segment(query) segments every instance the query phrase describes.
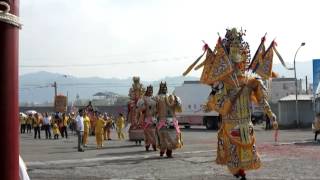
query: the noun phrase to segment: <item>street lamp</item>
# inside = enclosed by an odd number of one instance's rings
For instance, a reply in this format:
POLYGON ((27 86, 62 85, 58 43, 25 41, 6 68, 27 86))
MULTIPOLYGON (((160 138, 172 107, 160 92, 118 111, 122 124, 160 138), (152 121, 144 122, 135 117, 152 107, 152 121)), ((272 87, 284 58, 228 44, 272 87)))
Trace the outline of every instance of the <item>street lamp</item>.
POLYGON ((296 117, 297 126, 299 127, 300 124, 299 119, 298 104, 298 88, 296 72, 296 57, 298 52, 302 46, 305 46, 305 42, 302 42, 298 49, 297 50, 294 57, 294 69, 295 85, 295 95, 296 95, 295 99, 295 103, 296 117))

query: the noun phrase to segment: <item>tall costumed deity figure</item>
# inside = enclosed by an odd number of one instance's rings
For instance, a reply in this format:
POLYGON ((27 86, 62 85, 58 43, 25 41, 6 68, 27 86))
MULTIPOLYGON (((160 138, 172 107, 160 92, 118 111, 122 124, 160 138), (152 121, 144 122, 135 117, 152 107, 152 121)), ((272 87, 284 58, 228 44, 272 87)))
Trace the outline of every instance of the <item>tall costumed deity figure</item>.
POLYGON ((203 67, 203 69, 200 81, 212 87, 212 91, 209 96, 205 106, 207 111, 215 111, 219 113, 222 118, 222 123, 218 133, 218 145, 216 163, 227 166, 230 171, 234 176, 246 179, 245 170, 258 169, 261 165, 261 161, 256 146, 256 140, 254 128, 251 119, 251 108, 253 104, 257 105, 263 108, 264 112, 272 121, 276 126, 276 116, 271 110, 267 100, 268 96, 267 91, 262 80, 269 81, 276 75, 272 71, 273 55, 274 51, 284 66, 286 67, 280 55, 276 49, 276 44, 273 40, 271 44, 266 50, 264 45, 265 37, 263 37, 257 51, 251 61, 249 44, 243 40, 246 32, 241 29, 239 32, 236 28, 228 29, 224 38, 219 37, 213 52, 206 43, 204 47, 204 53, 184 72, 184 76, 195 67, 196 70, 203 67), (197 66, 196 65, 201 57, 206 54, 205 60, 197 66))
POLYGON ((154 98, 156 99, 157 113, 157 122, 158 120, 157 127, 158 146, 160 149, 160 156, 163 156, 166 152, 167 157, 171 158, 173 149, 182 148, 182 140, 181 133, 179 128, 178 121, 176 118, 176 112, 181 112, 181 106, 182 106, 180 98, 172 94, 167 94, 167 86, 165 82, 161 82, 160 85, 158 95, 154 98))
POLYGON ((140 78, 138 77, 133 77, 133 82, 132 86, 129 91, 129 95, 130 99, 128 103, 128 111, 127 118, 130 124, 131 124, 129 130, 129 140, 130 140, 141 143, 142 142, 140 141, 144 139, 143 129, 142 125, 143 121, 141 114, 137 110, 137 103, 140 98, 142 98, 145 92, 145 88, 143 86, 140 82, 140 78))
POLYGON ((144 96, 138 100, 137 105, 138 114, 139 113, 141 113, 141 116, 144 121, 143 122, 144 137, 145 147, 146 151, 149 151, 150 146, 152 146, 153 150, 156 151, 156 139, 155 135, 156 123, 157 122, 156 117, 156 101, 154 96, 153 98, 153 86, 149 85, 151 86, 148 86, 144 96))

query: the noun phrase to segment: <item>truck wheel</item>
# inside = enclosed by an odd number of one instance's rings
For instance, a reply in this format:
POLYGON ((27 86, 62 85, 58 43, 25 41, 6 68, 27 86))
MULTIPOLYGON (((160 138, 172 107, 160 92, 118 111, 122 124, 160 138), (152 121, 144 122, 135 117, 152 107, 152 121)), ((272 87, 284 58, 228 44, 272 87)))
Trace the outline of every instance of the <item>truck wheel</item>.
POLYGON ((190 129, 190 125, 185 125, 184 128, 186 129, 190 129))
POLYGON ((206 129, 218 129, 218 118, 216 117, 205 116, 203 121, 205 126, 206 126, 206 129))
POLYGON ((206 120, 206 124, 205 122, 206 129, 209 129, 207 130, 213 129, 213 122, 210 120, 206 120))

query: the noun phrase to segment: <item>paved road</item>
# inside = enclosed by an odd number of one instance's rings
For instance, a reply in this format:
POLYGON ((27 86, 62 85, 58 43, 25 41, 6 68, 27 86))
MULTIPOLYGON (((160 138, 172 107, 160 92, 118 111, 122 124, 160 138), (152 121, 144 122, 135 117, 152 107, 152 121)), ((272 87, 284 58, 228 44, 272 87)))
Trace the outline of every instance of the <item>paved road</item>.
MULTIPOLYGON (((69 139, 49 140, 44 139, 38 140, 34 140, 32 134, 25 134, 21 135, 20 148, 21 154, 27 164, 29 173, 32 179, 112 179, 207 179, 235 179, 230 175, 225 167, 214 164, 216 153, 216 131, 208 131, 201 127, 196 127, 192 129, 183 130, 184 146, 181 150, 174 151, 174 158, 170 159, 159 157, 158 152, 145 152, 143 146, 136 146, 133 142, 116 140, 106 141, 103 149, 96 150, 93 135, 89 140, 89 146, 85 152, 77 152, 76 145, 76 136, 70 136, 69 139)), ((273 131, 265 131, 257 128, 256 134, 258 142, 257 146, 262 158, 263 163, 263 167, 256 171, 248 171, 248 179, 320 179, 320 173, 319 169, 320 165, 320 144, 316 143, 312 141, 313 135, 311 130, 281 130, 279 144, 273 143, 273 131)), ((114 131, 112 136, 115 137, 114 131)))

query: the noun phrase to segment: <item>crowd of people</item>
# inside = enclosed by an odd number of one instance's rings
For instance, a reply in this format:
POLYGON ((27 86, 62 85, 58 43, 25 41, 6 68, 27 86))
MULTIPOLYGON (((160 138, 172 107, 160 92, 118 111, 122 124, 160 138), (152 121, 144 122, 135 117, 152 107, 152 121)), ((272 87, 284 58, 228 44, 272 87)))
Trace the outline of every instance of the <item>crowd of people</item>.
POLYGON ((117 131, 118 137, 121 140, 125 139, 125 135, 124 130, 126 121, 122 113, 119 113, 117 119, 112 115, 104 112, 93 111, 93 110, 89 108, 78 110, 80 111, 76 113, 73 112, 69 113, 61 113, 57 112, 51 114, 47 112, 43 113, 39 113, 37 112, 26 115, 20 112, 20 134, 32 134, 32 128, 33 132, 34 139, 41 139, 41 131, 45 131, 45 139, 59 139, 59 137, 67 139, 70 134, 70 130, 72 135, 76 135, 80 136, 81 140, 78 144, 82 146, 77 149, 82 152, 84 147, 88 146, 88 137, 91 135, 96 136, 96 142, 97 148, 101 148, 103 145, 103 140, 111 140, 111 130, 114 129, 117 131), (79 121, 80 118, 81 124, 79 121))

